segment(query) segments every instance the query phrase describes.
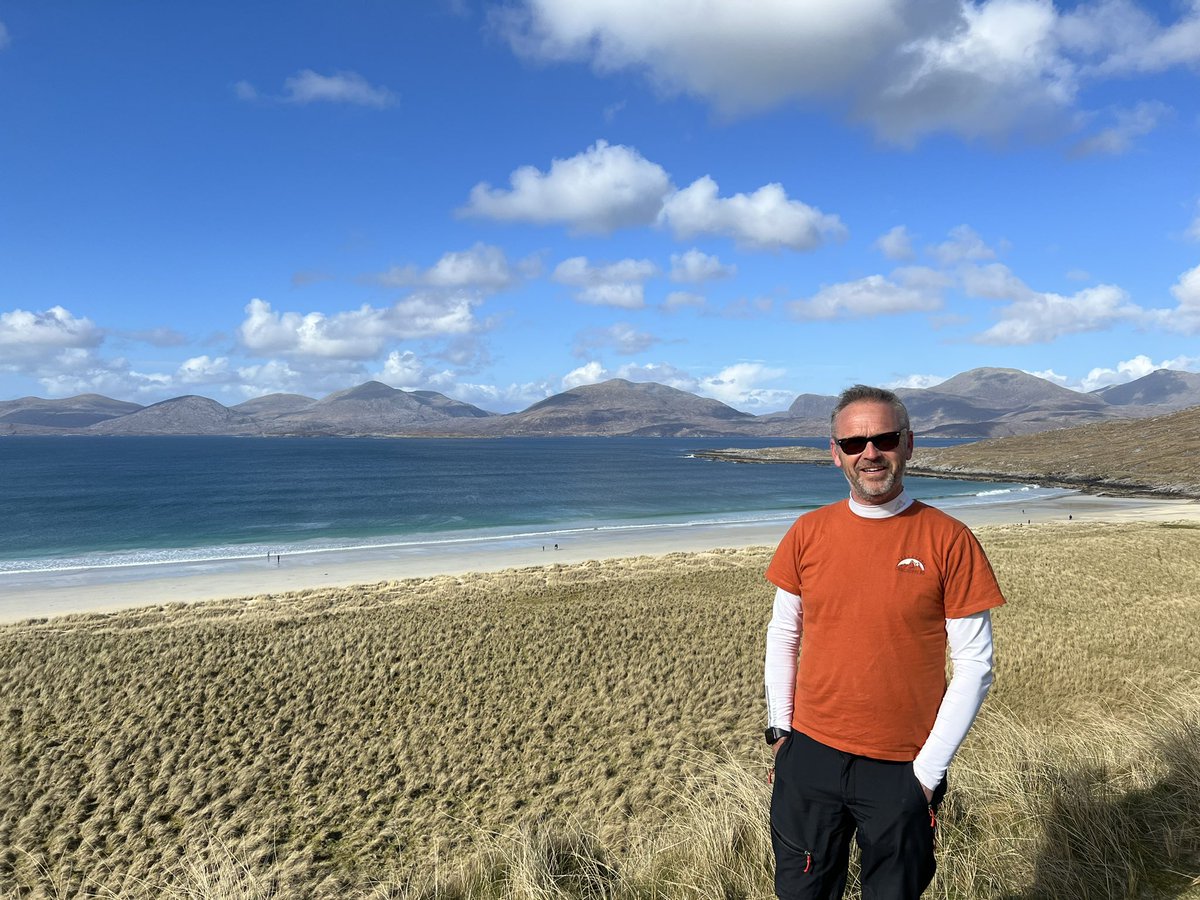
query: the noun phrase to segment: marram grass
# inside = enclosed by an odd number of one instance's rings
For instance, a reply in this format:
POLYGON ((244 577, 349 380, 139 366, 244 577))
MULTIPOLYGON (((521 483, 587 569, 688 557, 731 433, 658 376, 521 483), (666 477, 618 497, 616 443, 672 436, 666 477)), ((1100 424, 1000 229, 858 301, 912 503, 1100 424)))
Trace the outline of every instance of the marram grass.
MULTIPOLYGON (((761 576, 768 550, 686 554, 423 580, 26 623, 0 629, 0 897, 352 898, 768 898, 772 896, 761 700, 762 645, 772 592, 761 576)), ((952 787, 940 819, 939 874, 928 896, 950 898, 1200 897, 1200 580, 1200 530, 1158 526, 1073 524, 980 529, 1010 604, 996 614, 998 683, 951 772, 952 787)))

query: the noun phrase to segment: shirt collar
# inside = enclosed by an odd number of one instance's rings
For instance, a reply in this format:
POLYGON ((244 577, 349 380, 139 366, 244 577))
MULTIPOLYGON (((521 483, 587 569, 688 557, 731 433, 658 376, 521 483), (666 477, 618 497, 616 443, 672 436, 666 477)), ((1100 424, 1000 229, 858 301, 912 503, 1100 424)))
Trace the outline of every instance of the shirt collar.
POLYGON ((849 505, 852 512, 861 517, 878 519, 887 518, 900 514, 912 504, 912 500, 903 489, 901 494, 886 503, 878 505, 868 505, 857 502, 852 496, 849 500, 849 505))

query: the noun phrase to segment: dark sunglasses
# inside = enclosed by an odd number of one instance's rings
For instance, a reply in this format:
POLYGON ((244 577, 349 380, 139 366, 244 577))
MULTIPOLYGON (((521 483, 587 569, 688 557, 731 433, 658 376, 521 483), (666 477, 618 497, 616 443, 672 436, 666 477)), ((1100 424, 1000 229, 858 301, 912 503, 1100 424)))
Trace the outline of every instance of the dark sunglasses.
POLYGON ((856 436, 834 439, 842 452, 851 455, 856 455, 861 453, 865 450, 868 443, 873 444, 877 450, 884 452, 895 450, 899 446, 901 438, 907 429, 868 436, 856 436))

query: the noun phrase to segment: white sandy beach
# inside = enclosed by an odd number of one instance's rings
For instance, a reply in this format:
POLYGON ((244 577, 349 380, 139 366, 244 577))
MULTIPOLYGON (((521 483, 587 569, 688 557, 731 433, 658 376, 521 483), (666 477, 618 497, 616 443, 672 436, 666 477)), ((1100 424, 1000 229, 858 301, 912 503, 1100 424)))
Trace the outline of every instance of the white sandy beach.
MULTIPOLYGON (((476 540, 422 546, 418 548, 388 547, 284 555, 281 560, 258 558, 250 560, 130 566, 59 573, 0 575, 0 623, 83 612, 98 612, 158 604, 277 594, 308 589, 376 583, 391 580, 535 566, 578 563, 590 560, 756 546, 774 546, 786 531, 789 521, 745 525, 701 525, 585 531, 558 540, 533 537, 500 542, 476 540)), ((1200 521, 1200 501, 1164 499, 1118 498, 1073 494, 1053 499, 962 507, 950 511, 973 528, 991 525, 1033 523, 1168 521, 1200 521)))

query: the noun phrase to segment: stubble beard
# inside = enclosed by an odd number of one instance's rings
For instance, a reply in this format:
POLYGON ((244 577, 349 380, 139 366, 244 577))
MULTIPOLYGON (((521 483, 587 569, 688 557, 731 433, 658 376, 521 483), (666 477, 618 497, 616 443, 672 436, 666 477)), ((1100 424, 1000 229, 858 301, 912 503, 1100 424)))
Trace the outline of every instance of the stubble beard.
POLYGON ((857 468, 844 466, 843 470, 854 494, 866 500, 871 500, 885 496, 894 490, 897 484, 900 483, 905 469, 905 460, 894 462, 885 459, 883 464, 887 469, 886 477, 882 481, 874 480, 865 484, 861 478, 857 468))

